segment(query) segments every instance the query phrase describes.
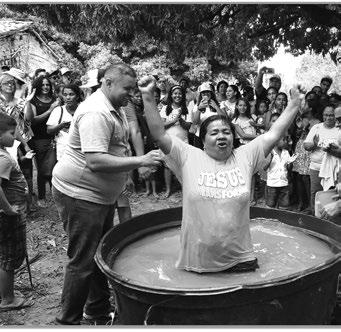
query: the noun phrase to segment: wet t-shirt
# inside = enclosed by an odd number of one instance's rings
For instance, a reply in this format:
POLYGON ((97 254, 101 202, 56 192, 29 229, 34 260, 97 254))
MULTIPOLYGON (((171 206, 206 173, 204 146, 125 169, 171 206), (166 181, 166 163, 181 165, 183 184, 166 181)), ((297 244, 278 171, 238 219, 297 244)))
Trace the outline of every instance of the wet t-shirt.
POLYGON ((176 264, 177 268, 198 272, 209 272, 222 271, 242 262, 250 261, 255 258, 251 241, 249 225, 250 220, 249 211, 251 180, 252 176, 264 161, 263 145, 261 136, 235 150, 226 162, 220 162, 211 158, 203 151, 187 144, 172 136, 172 147, 170 152, 166 157, 167 164, 176 175, 182 184, 183 190, 183 212, 181 230, 181 250, 176 264))

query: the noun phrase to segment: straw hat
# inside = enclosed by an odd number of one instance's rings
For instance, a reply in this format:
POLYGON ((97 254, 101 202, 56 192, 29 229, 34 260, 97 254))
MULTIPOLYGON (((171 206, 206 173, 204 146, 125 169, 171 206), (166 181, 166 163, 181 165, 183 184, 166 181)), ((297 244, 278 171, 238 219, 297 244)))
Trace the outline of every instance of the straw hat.
POLYGON ((26 83, 25 79, 26 75, 22 70, 13 67, 9 69, 11 70, 4 72, 7 74, 22 82, 22 83, 26 83))
POLYGON ((89 70, 84 77, 86 78, 86 83, 80 86, 80 88, 89 88, 94 87, 100 84, 100 83, 98 80, 98 69, 92 69, 94 70, 89 70))

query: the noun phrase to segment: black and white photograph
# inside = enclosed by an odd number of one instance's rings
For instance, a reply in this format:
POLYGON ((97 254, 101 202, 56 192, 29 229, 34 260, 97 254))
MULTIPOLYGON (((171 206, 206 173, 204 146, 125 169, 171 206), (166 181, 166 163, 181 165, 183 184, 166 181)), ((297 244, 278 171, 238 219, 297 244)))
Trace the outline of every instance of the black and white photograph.
POLYGON ((7 328, 186 328, 316 328, 341 326, 341 4, 337 2, 201 2, 171 2, 0 2, 0 328, 7 328))

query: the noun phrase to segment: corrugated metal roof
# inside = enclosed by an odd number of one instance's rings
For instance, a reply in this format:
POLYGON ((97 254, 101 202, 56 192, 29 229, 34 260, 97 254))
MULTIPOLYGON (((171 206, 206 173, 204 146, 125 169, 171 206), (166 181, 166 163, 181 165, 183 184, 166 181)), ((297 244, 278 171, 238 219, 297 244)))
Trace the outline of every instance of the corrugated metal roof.
POLYGON ((31 21, 26 21, 6 20, 0 20, 0 38, 5 36, 13 34, 13 33, 26 30, 27 28, 33 24, 33 22, 31 21))

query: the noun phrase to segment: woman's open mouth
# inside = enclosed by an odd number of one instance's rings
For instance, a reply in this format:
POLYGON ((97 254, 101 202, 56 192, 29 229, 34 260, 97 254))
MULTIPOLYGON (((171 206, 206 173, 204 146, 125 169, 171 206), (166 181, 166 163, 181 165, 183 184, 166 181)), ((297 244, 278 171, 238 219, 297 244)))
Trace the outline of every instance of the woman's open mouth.
POLYGON ((217 146, 220 148, 226 148, 227 146, 227 142, 225 141, 219 141, 221 142, 217 142, 217 146))

